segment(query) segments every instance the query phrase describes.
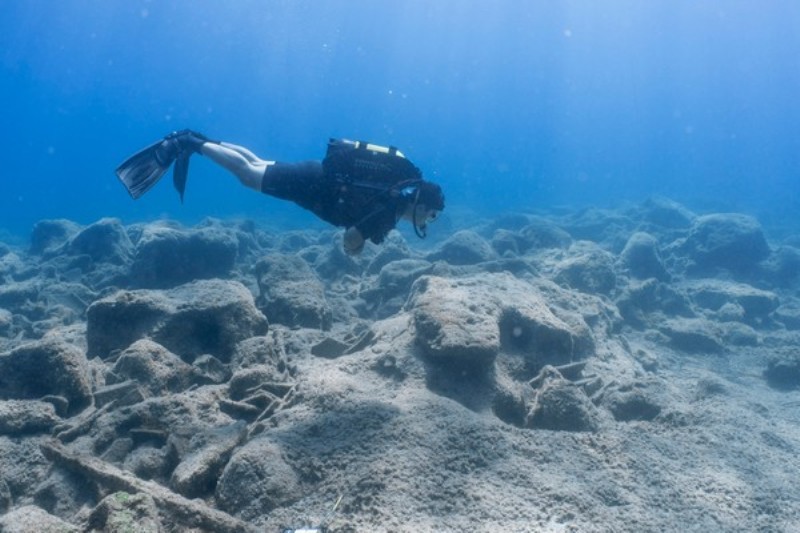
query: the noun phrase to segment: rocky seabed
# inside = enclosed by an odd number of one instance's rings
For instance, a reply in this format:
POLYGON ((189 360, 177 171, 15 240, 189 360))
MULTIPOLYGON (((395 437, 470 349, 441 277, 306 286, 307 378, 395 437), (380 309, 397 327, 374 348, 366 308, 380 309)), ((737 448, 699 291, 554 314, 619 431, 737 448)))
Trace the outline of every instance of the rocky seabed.
POLYGON ((0 244, 0 530, 7 532, 175 532, 280 531, 283 527, 326 526, 332 531, 537 531, 560 532, 732 531, 800 531, 800 235, 769 238, 755 217, 732 213, 696 214, 670 200, 656 198, 620 209, 509 215, 482 221, 446 219, 430 230, 447 236, 423 248, 394 231, 381 247, 369 245, 360 257, 345 256, 337 230, 273 232, 250 221, 208 220, 191 228, 167 221, 127 225, 110 218, 85 226, 65 220, 39 221, 25 246, 0 244))

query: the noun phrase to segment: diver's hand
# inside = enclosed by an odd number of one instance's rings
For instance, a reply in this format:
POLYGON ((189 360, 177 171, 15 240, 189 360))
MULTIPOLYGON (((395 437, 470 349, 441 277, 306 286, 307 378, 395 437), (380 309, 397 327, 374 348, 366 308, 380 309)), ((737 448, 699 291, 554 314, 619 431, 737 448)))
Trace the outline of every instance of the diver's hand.
POLYGON ((343 245, 345 252, 349 255, 358 255, 363 249, 365 244, 365 240, 359 230, 355 227, 350 227, 345 231, 343 239, 343 245))

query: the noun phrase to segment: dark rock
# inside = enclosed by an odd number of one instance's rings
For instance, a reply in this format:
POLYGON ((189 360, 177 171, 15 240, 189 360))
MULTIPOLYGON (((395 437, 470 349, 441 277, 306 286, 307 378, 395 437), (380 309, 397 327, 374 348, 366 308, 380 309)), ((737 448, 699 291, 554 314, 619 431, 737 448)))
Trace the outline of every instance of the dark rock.
POLYGON ((56 414, 53 405, 45 402, 28 400, 24 401, 18 400, 10 400, 8 401, 0 401, 0 434, 12 435, 47 432, 60 422, 60 418, 56 414))
POLYGON ((387 265, 393 262, 405 260, 409 259, 411 252, 405 240, 396 232, 392 232, 369 263, 365 271, 366 275, 371 275, 378 274, 387 265))
POLYGON ((281 372, 285 371, 284 362, 279 355, 274 339, 270 336, 259 336, 246 339, 238 343, 235 348, 233 356, 231 360, 231 364, 234 369, 238 369, 265 364, 276 368, 281 372))
POLYGON ((189 450, 173 472, 170 483, 175 491, 189 498, 198 497, 213 493, 219 476, 223 468, 228 461, 234 449, 244 441, 247 433, 247 426, 242 420, 229 426, 218 428, 197 434, 191 440, 189 444, 189 450))
POLYGON ((520 236, 514 232, 504 229, 499 229, 494 232, 490 243, 497 255, 502 256, 510 255, 511 256, 516 256, 520 254, 520 241, 522 240, 520 236))
POLYGON ((655 278, 662 281, 668 280, 669 276, 661 258, 657 241, 653 236, 643 232, 636 232, 629 239, 620 255, 619 259, 622 266, 628 270, 635 277, 641 279, 655 278))
POLYGON ((763 269, 765 276, 770 283, 780 287, 790 287, 800 279, 800 248, 789 246, 781 246, 777 248, 763 264, 763 269))
POLYGON ((69 239, 80 231, 80 226, 70 220, 58 219, 56 220, 41 220, 34 225, 31 237, 31 244, 30 251, 34 254, 43 254, 48 255, 65 245, 69 239))
POLYGON ((607 245, 612 249, 621 249, 625 241, 619 243, 621 236, 629 235, 633 229, 634 223, 629 216, 614 210, 595 208, 588 208, 563 220, 561 224, 573 239, 590 241, 607 245))
POLYGON ((719 310, 727 304, 733 304, 740 307, 743 312, 743 319, 749 322, 762 321, 778 308, 779 302, 778 297, 772 292, 761 290, 745 284, 718 280, 709 279, 704 280, 685 282, 680 286, 698 306, 715 311, 719 310))
POLYGON ((171 227, 148 225, 137 243, 135 255, 131 268, 131 275, 136 285, 147 288, 169 288, 195 280, 227 276, 233 267, 237 256, 238 242, 232 233, 216 227, 210 227, 188 230, 179 230, 171 227))
POLYGON ((259 365, 237 371, 232 377, 228 385, 230 397, 235 400, 240 400, 244 399, 253 393, 253 391, 268 383, 283 382, 287 377, 285 373, 276 368, 265 365, 259 365))
POLYGON ((570 247, 570 256, 556 265, 554 280, 568 287, 590 294, 609 294, 616 288, 616 276, 613 265, 614 261, 611 255, 592 243, 584 242, 579 242, 570 247))
POLYGON ((690 301, 685 295, 675 290, 671 285, 660 282, 654 278, 638 282, 632 282, 624 290, 616 302, 621 315, 631 325, 635 327, 643 327, 648 325, 652 322, 657 323, 663 320, 664 316, 681 316, 690 317, 694 315, 691 309, 690 301))
POLYGON ((666 321, 659 327, 659 331, 667 336, 674 347, 689 353, 720 353, 725 349, 721 339, 721 333, 715 324, 703 319, 671 319, 666 321))
POLYGON ((614 388, 606 392, 602 399, 602 404, 607 407, 617 421, 652 420, 661 413, 662 409, 664 391, 662 386, 655 382, 644 381, 646 382, 638 382, 614 388))
POLYGON ((794 351, 782 354, 773 357, 769 362, 767 367, 764 372, 764 376, 771 387, 781 390, 794 390, 800 388, 800 354, 794 351))
POLYGON ((72 254, 84 254, 90 256, 92 260, 97 263, 106 262, 121 265, 127 263, 133 255, 133 245, 129 238, 125 229, 118 219, 105 218, 83 229, 71 238, 68 245, 68 251, 72 254))
POLYGON ((300 484, 297 474, 286 461, 278 445, 265 438, 258 438, 249 442, 235 453, 224 469, 216 488, 216 499, 221 509, 245 520, 250 520, 263 516, 277 507, 288 504, 301 496, 300 484))
POLYGON ((48 513, 39 507, 34 505, 26 505, 11 511, 4 515, 0 516, 0 531, 7 533, 79 533, 81 529, 59 518, 48 513))
POLYGON ((13 325, 13 316, 11 312, 5 309, 0 308, 0 336, 9 336, 13 325))
POLYGON ((192 364, 192 370, 194 381, 200 384, 220 384, 228 381, 231 376, 231 372, 229 368, 217 358, 209 354, 204 354, 194 360, 192 364))
POLYGON ((525 427, 543 429, 565 431, 596 431, 600 422, 595 407, 582 389, 562 378, 554 371, 553 376, 545 379, 535 396, 528 410, 525 421, 525 427))
POLYGON ((0 515, 1 515, 7 512, 13 502, 11 493, 7 483, 3 478, 0 478, 0 515))
POLYGON ((260 293, 257 301, 260 308, 271 322, 283 324, 292 327, 306 327, 326 330, 331 327, 332 314, 325 297, 324 286, 304 260, 298 256, 278 254, 270 254, 256 264, 256 272, 260 293))
POLYGON ((676 202, 665 198, 653 197, 645 201, 639 210, 639 216, 646 222, 670 229, 679 229, 688 228, 695 217, 695 214, 676 202))
POLYGON ((95 406, 99 408, 113 401, 116 401, 116 407, 134 404, 142 401, 145 397, 135 380, 125 381, 102 387, 95 391, 94 396, 95 406))
POLYGON ((87 330, 88 352, 91 356, 108 357, 116 350, 124 349, 140 338, 148 336, 186 361, 191 361, 199 355, 211 354, 224 362, 229 361, 237 342, 266 332, 268 327, 266 319, 255 306, 251 293, 239 282, 218 280, 201 280, 166 291, 139 290, 119 292, 94 302, 87 311, 87 330))
POLYGON ((330 359, 338 357, 345 354, 349 346, 346 344, 338 340, 331 337, 327 337, 323 340, 311 347, 311 354, 319 357, 330 358, 330 359))
POLYGON ((520 248, 520 253, 525 253, 531 250, 538 250, 554 248, 567 248, 572 242, 572 238, 569 233, 546 219, 534 217, 530 224, 520 229, 518 244, 520 248))
POLYGON ((179 392, 190 386, 192 375, 192 367, 176 355, 159 344, 148 339, 142 339, 135 342, 121 353, 113 368, 113 375, 125 380, 133 380, 139 383, 153 395, 157 396, 170 392, 179 392))
POLYGON ((145 533, 159 533, 163 531, 155 502, 151 496, 143 493, 133 494, 119 491, 105 497, 92 511, 89 517, 88 526, 92 531, 100 531, 112 533, 124 533, 128 532, 145 533))
POLYGON ((48 339, 20 346, 5 355, 0 355, 0 399, 36 399, 48 395, 61 395, 69 401, 69 414, 75 414, 89 405, 91 401, 90 374, 86 358, 82 352, 73 346, 53 339, 48 339))
POLYGON ((721 268, 737 273, 747 272, 753 269, 757 263, 766 258, 770 251, 760 225, 756 219, 750 216, 741 214, 711 214, 696 218, 681 249, 693 262, 695 271, 721 268))
POLYGON ((490 245, 478 234, 470 230, 463 230, 457 232, 445 241, 437 250, 426 257, 427 260, 432 261, 442 260, 452 265, 468 265, 475 264, 491 260, 497 258, 490 245))

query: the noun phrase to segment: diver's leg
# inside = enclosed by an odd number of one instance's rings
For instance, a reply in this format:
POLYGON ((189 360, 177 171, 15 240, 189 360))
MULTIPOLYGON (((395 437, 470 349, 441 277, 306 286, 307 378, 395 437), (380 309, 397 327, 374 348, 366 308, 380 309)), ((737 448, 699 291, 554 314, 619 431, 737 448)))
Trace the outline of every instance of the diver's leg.
POLYGON ((237 152, 250 162, 253 163, 261 162, 262 160, 252 152, 248 149, 242 146, 237 145, 225 142, 221 142, 220 144, 225 147, 229 148, 237 152))
POLYGON ((261 191, 262 182, 266 167, 275 162, 260 159, 247 149, 227 143, 218 144, 207 142, 201 146, 201 153, 236 176, 242 184, 257 191, 261 191))

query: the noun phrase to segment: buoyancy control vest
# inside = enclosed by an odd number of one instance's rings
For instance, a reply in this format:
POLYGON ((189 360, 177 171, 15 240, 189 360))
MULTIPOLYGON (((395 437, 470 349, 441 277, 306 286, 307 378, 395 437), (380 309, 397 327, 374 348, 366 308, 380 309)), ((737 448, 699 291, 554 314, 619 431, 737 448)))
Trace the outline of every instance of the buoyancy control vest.
POLYGON ((422 182, 422 175, 419 169, 412 163, 395 147, 386 147, 365 142, 340 139, 330 139, 323 163, 323 168, 326 175, 340 182, 376 191, 395 192, 400 193, 402 188, 422 182))

